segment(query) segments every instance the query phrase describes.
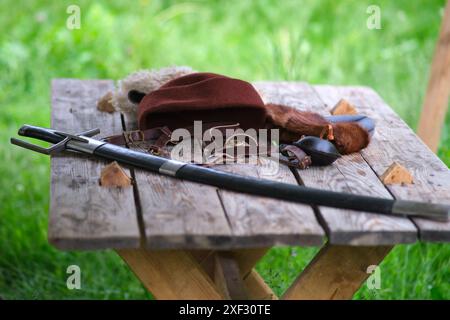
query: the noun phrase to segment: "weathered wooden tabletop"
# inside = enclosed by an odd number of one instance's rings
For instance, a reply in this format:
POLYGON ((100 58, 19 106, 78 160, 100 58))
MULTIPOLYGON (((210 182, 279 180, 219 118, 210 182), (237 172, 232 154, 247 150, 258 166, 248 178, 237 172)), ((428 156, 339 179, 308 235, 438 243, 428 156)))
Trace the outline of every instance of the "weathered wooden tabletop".
MULTIPOLYGON (((309 206, 241 194, 128 168, 128 172, 134 179, 134 187, 120 189, 99 187, 99 175, 106 162, 70 154, 62 154, 51 157, 51 206, 49 230, 49 242, 62 249, 138 248, 141 244, 152 249, 226 249, 266 247, 281 245, 319 246, 324 243, 363 246, 391 245, 419 241, 450 241, 450 223, 439 223, 416 218, 412 219, 322 207, 315 210, 309 206)), ((375 119, 377 124, 376 132, 368 148, 359 153, 342 157, 331 166, 311 168, 299 171, 297 178, 285 167, 281 166, 279 173, 269 178, 288 183, 298 183, 317 188, 390 198, 450 203, 450 172, 446 165, 427 148, 414 133, 372 89, 365 87, 312 86, 305 83, 281 82, 260 82, 254 84, 266 102, 277 102, 304 110, 312 110, 327 115, 330 108, 342 97, 354 104, 359 112, 375 119), (415 184, 384 186, 379 177, 394 160, 402 164, 414 175, 415 184)), ((135 120, 119 113, 107 113, 96 110, 97 100, 115 87, 111 80, 91 80, 57 79, 52 82, 52 128, 70 132, 77 132, 98 127, 102 136, 121 133, 124 129, 129 130, 135 129, 135 120)), ((255 176, 261 175, 261 167, 248 165, 229 165, 220 169, 255 176)))

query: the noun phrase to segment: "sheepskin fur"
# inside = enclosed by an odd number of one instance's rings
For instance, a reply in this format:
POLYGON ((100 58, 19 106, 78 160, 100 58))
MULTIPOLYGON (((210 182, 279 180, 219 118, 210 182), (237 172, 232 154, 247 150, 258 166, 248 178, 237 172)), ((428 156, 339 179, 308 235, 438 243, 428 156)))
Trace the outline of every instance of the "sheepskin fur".
POLYGON ((156 69, 140 70, 129 75, 125 78, 119 81, 118 88, 112 95, 111 102, 115 110, 118 111, 128 113, 137 113, 137 104, 133 104, 128 98, 128 92, 131 90, 136 90, 144 93, 148 93, 157 89, 167 82, 181 76, 195 72, 192 68, 185 66, 175 66, 171 67, 156 69))

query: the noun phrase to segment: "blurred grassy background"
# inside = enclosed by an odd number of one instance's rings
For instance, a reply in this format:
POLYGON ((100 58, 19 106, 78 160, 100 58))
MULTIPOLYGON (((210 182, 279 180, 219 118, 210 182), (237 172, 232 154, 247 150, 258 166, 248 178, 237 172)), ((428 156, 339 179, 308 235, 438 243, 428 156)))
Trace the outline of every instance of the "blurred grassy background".
MULTIPOLYGON (((349 1, 281 1, 273 0, 251 1, 193 1, 187 2, 165 1, 22 1, 2 0, 0 4, 0 141, 0 297, 7 299, 97 298, 101 299, 146 298, 150 297, 120 259, 112 252, 60 252, 50 247, 46 238, 49 191, 49 158, 10 147, 8 140, 24 122, 49 127, 50 105, 50 79, 60 77, 118 79, 139 68, 152 68, 170 65, 189 65, 198 70, 215 72, 250 80, 299 80, 316 83, 369 85, 377 90, 411 127, 416 128, 445 0, 349 1), (75 263, 82 268, 82 290, 69 291, 66 287, 66 267, 75 263), (81 7, 81 30, 66 29, 66 7, 75 3, 81 7), (368 30, 366 9, 371 3, 381 7, 382 30, 368 30)), ((450 299, 450 250, 448 246, 437 244, 398 245, 381 266, 382 290, 369 290, 364 285, 355 297, 365 299, 450 299)), ((259 271, 279 295, 318 250, 313 248, 281 248, 272 250, 257 267, 259 271)), ((447 117, 438 155, 450 165, 450 116, 447 117)))

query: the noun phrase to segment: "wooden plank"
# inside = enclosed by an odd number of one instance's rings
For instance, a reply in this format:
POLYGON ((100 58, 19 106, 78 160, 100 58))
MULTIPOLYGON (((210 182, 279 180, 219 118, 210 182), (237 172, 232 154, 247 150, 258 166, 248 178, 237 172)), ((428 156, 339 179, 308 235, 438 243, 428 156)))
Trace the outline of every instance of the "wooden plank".
MULTIPOLYGON (((415 242, 417 235, 417 230, 411 221, 405 218, 391 217, 383 215, 324 207, 319 207, 320 215, 323 225, 326 229, 330 244, 367 245, 405 243, 415 242)), ((307 186, 329 190, 368 195, 380 197, 391 198, 389 193, 360 154, 351 154, 343 157, 330 166, 322 167, 312 167, 305 170, 297 170, 301 183, 307 186)), ((259 83, 258 88, 262 91, 265 101, 282 104, 327 115, 334 105, 325 105, 311 86, 304 83, 297 83, 286 82, 282 83, 259 83)))
POLYGON ((372 265, 378 265, 393 247, 389 246, 350 246, 332 245, 328 244, 323 247, 289 288, 283 296, 283 299, 292 300, 315 299, 313 300, 338 299, 351 299, 360 286, 370 275, 367 268, 372 265))
POLYGON ((431 150, 436 153, 437 151, 441 135, 441 129, 444 123, 446 113, 448 106, 448 101, 450 90, 450 2, 447 2, 444 13, 440 33, 431 67, 430 77, 418 126, 418 134, 431 150))
MULTIPOLYGON (((99 183, 100 171, 107 163, 79 155, 65 154, 51 157, 51 194, 49 232, 48 236, 50 243, 61 249, 104 249, 113 247, 122 248, 130 248, 139 246, 139 233, 132 187, 119 189, 111 188, 100 188, 99 183)), ((103 135, 117 134, 122 132, 122 128, 119 114, 100 113, 96 108, 97 100, 109 90, 113 90, 113 82, 108 80, 87 80, 59 79, 52 82, 52 128, 70 132, 77 132, 98 127, 103 135)))
MULTIPOLYGON (((395 161, 403 165, 413 174, 414 184, 408 185, 388 185, 387 187, 392 195, 399 199, 441 203, 450 204, 450 172, 448 168, 415 134, 408 126, 381 98, 376 92, 369 88, 363 87, 343 87, 315 86, 318 92, 326 91, 330 93, 326 103, 331 105, 337 96, 343 97, 353 103, 360 112, 375 119, 377 126, 376 133, 369 148, 362 151, 363 158, 368 162, 375 173, 379 176, 395 161)), ((450 241, 450 222, 444 223, 423 219, 413 218, 414 223, 418 226, 420 239, 426 241, 446 242, 450 241)))
MULTIPOLYGON (((239 247, 250 246, 254 247, 280 245, 321 245, 324 240, 324 232, 316 218, 314 212, 310 206, 262 197, 247 195, 225 190, 219 190, 220 197, 234 235, 239 241, 234 244, 239 247)), ((273 180, 285 183, 297 183, 294 176, 288 167, 280 163, 278 173, 273 175, 264 175, 264 166, 239 164, 231 164, 224 166, 218 166, 217 169, 238 174, 273 180)))
MULTIPOLYGON (((215 187, 180 180, 140 170, 134 168, 135 181, 138 190, 140 206, 144 223, 147 248, 164 249, 172 249, 181 248, 185 249, 228 248, 233 240, 231 230, 215 187)), ((125 119, 127 130, 136 130, 136 121, 134 115, 126 114, 125 119)))
POLYGON ((147 289, 151 292, 156 299, 212 299, 217 300, 223 298, 210 278, 206 273, 190 254, 184 251, 178 250, 163 250, 155 251, 141 248, 139 249, 125 249, 117 250, 117 252, 129 266, 147 289))
POLYGON ((203 185, 187 182, 142 171, 137 169, 135 176, 140 198, 146 237, 146 247, 151 248, 184 248, 188 249, 203 248, 224 248, 232 241, 232 234, 216 192, 215 188, 203 185))

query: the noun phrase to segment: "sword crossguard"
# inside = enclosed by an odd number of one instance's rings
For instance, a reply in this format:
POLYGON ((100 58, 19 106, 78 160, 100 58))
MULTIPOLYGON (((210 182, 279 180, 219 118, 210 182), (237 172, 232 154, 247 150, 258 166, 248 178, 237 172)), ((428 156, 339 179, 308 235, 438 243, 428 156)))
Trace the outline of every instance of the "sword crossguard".
POLYGON ((46 148, 26 141, 15 138, 11 138, 10 140, 12 144, 40 153, 48 155, 53 155, 67 149, 66 146, 69 141, 74 140, 81 142, 89 143, 89 140, 83 137, 91 137, 101 133, 98 128, 82 132, 78 134, 73 134, 61 131, 50 129, 26 125, 24 125, 19 129, 18 134, 21 136, 31 137, 54 143, 51 147, 46 148))

